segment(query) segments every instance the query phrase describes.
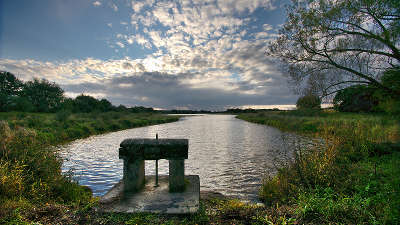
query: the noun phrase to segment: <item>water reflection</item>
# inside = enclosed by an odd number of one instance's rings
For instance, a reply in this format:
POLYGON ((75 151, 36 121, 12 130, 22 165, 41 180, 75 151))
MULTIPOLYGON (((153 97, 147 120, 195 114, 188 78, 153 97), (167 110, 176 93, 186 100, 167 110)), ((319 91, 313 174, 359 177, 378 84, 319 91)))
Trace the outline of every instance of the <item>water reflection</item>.
MULTIPOLYGON (((211 190, 235 197, 252 201, 256 201, 258 191, 263 175, 275 172, 274 165, 279 161, 284 162, 291 154, 297 139, 294 135, 283 133, 274 128, 250 123, 237 119, 231 115, 203 115, 201 116, 191 116, 183 117, 179 122, 132 129, 95 136, 75 141, 67 145, 60 147, 60 154, 64 158, 63 171, 72 170, 80 184, 88 186, 93 190, 94 195, 102 195, 122 178, 122 160, 118 160, 118 151, 119 145, 125 138, 154 138, 157 132, 160 138, 189 138, 189 159, 185 161, 185 174, 196 174, 200 176, 201 190, 211 190)), ((168 160, 159 160, 159 174, 168 174, 168 160)), ((146 174, 155 174, 155 161, 146 161, 146 174)))

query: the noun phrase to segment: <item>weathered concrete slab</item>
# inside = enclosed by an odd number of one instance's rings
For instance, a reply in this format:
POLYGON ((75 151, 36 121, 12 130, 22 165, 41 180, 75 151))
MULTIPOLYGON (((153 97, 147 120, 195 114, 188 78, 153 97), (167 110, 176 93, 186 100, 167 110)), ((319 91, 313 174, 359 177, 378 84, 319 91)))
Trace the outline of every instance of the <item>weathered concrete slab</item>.
POLYGON ((142 159, 146 160, 167 159, 188 159, 188 139, 126 139, 120 144, 119 155, 120 159, 142 159))
POLYGON ((167 214, 181 214, 196 213, 199 209, 200 187, 200 183, 199 176, 195 175, 191 175, 185 176, 185 190, 182 192, 175 192, 173 193, 169 191, 169 180, 168 176, 164 175, 159 177, 159 187, 154 187, 155 181, 155 176, 146 176, 146 180, 144 188, 140 191, 136 193, 124 193, 123 182, 121 181, 117 184, 107 193, 101 197, 99 210, 103 212, 115 212, 132 213, 145 212, 167 214))

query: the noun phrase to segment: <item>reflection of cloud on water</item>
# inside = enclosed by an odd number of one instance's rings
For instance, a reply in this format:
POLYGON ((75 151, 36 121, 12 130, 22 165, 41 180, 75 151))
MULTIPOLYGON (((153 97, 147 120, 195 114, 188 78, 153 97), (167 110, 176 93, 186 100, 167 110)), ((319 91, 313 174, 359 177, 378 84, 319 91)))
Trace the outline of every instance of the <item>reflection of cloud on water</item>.
MULTIPOLYGON (((68 159, 64 162, 63 171, 67 171, 72 168, 80 183, 91 187, 95 196, 102 195, 122 178, 122 160, 119 160, 118 151, 119 145, 125 138, 154 138, 157 132, 160 138, 189 138, 189 159, 185 160, 185 171, 187 175, 196 174, 200 176, 201 190, 216 191, 221 193, 246 200, 256 201, 263 176, 267 174, 273 174, 278 166, 288 162, 293 156, 293 152, 298 146, 307 144, 308 139, 300 136, 282 132, 275 128, 247 122, 237 119, 232 115, 205 115, 201 116, 189 116, 177 122, 132 129, 105 134, 75 141, 65 146, 60 152, 63 158, 68 159)), ((159 174, 168 174, 168 160, 159 160, 159 174)), ((146 161, 146 175, 155 174, 155 161, 146 161)))

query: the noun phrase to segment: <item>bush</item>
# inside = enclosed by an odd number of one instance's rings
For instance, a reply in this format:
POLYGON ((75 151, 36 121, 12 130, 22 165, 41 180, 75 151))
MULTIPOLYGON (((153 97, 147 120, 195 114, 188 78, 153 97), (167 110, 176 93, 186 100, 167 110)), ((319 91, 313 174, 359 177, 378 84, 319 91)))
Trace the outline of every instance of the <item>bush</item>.
POLYGON ((321 101, 319 97, 314 95, 308 95, 301 97, 297 100, 296 105, 297 109, 320 109, 321 107, 321 101))
POLYGON ((372 112, 377 111, 377 107, 379 103, 378 98, 374 94, 377 89, 373 87, 371 87, 364 85, 354 85, 339 91, 335 96, 333 100, 334 108, 341 112, 372 112))
POLYGON ((70 111, 62 110, 58 112, 57 112, 55 116, 55 118, 58 122, 65 123, 68 119, 71 114, 71 112, 70 111))

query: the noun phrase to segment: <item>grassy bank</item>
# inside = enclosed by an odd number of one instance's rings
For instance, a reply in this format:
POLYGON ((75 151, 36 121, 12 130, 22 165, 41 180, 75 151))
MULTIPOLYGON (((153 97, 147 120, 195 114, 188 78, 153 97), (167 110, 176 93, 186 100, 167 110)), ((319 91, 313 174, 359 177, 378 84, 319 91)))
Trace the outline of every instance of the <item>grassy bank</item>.
POLYGON ((11 129, 27 128, 35 131, 37 137, 41 143, 54 145, 80 138, 83 138, 92 135, 132 128, 157 124, 177 121, 179 117, 173 116, 167 116, 163 114, 151 113, 108 112, 79 113, 73 114, 63 111, 56 113, 36 113, 14 112, 8 112, 0 113, 0 120, 6 121, 11 129))
POLYGON ((359 114, 328 112, 294 112, 270 112, 247 114, 240 114, 238 118, 248 121, 276 127, 282 130, 325 139, 325 145, 308 149, 297 149, 293 162, 279 170, 277 176, 265 178, 260 194, 268 205, 285 204, 294 210, 294 220, 310 223, 383 224, 400 224, 400 179, 400 174, 399 117, 374 114, 359 114))
POLYGON ((96 134, 136 127, 175 121, 179 118, 160 114, 115 112, 71 114, 64 112, 54 114, 46 113, 6 112, 8 113, 0 113, 0 223, 21 223, 34 221, 48 213, 45 209, 51 209, 80 210, 85 207, 89 207, 96 201, 92 196, 90 190, 75 183, 69 176, 60 174, 62 161, 57 156, 54 145, 96 134))
POLYGON ((98 204, 98 199, 93 197, 89 189, 74 182, 70 176, 61 174, 61 160, 55 155, 54 145, 94 134, 134 127, 174 121, 179 118, 156 114, 106 113, 72 114, 44 114, 12 112, 0 114, 0 224, 157 224, 265 224, 271 222, 287 222, 291 212, 285 208, 279 207, 275 209, 244 203, 234 199, 228 199, 219 194, 211 193, 201 193, 201 208, 199 213, 193 215, 175 216, 148 214, 99 213, 95 209, 98 204))

